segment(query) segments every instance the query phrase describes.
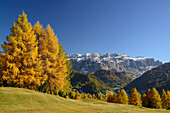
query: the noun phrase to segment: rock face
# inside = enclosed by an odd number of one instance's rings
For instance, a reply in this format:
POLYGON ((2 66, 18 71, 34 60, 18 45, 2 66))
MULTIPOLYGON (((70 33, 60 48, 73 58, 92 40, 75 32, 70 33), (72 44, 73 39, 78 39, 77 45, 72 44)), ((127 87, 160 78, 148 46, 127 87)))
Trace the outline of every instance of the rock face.
POLYGON ((88 53, 84 54, 71 54, 67 55, 70 57, 68 59, 72 61, 72 69, 77 71, 86 72, 86 73, 88 72, 92 73, 97 71, 100 70, 110 70, 122 72, 125 72, 132 75, 133 77, 137 77, 141 75, 145 72, 149 70, 162 64, 162 62, 158 61, 159 60, 155 61, 154 58, 148 58, 140 57, 132 58, 127 55, 118 53, 111 53, 113 54, 108 53, 104 54, 92 53, 88 53))

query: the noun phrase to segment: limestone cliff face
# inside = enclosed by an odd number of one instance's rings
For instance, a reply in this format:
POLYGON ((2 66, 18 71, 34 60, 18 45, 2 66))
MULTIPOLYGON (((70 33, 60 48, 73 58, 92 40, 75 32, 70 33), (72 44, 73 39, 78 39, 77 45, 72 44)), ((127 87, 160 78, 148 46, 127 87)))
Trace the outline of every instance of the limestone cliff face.
POLYGON ((111 70, 115 71, 124 72, 131 74, 133 77, 137 77, 141 75, 145 72, 162 64, 162 62, 158 61, 159 60, 155 61, 154 58, 148 58, 140 57, 132 58, 127 55, 123 54, 116 53, 108 54, 110 53, 105 54, 91 53, 88 53, 84 54, 69 54, 69 58, 68 59, 72 61, 73 68, 72 69, 77 71, 86 72, 91 72, 89 73, 95 72, 102 69, 103 70, 111 70))

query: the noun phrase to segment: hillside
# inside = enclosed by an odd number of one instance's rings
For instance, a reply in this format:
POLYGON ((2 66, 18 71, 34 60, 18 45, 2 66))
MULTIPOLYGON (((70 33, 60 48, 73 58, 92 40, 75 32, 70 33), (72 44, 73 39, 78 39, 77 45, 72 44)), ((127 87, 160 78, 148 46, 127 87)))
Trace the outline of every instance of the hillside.
POLYGON ((125 87, 125 90, 129 91, 133 88, 136 87, 138 91, 143 92, 147 91, 147 89, 154 87, 155 87, 160 93, 162 89, 169 90, 170 90, 170 63, 165 63, 165 64, 158 66, 158 67, 146 72, 140 77, 136 79, 129 84, 125 87))
POLYGON ((74 76, 70 79, 72 80, 70 80, 73 87, 73 88, 80 89, 84 92, 94 94, 92 93, 96 94, 100 92, 104 94, 106 93, 106 90, 113 90, 101 80, 92 74, 88 73, 88 74, 82 72, 74 71, 72 73, 74 76))
POLYGON ((109 70, 121 72, 125 72, 131 74, 131 76, 135 77, 135 78, 141 75, 148 70, 152 69, 153 68, 162 64, 162 62, 161 62, 157 60, 157 61, 153 58, 138 57, 134 58, 131 57, 127 55, 118 53, 108 53, 104 54, 92 53, 86 53, 84 54, 71 54, 67 55, 70 57, 68 59, 72 61, 72 69, 78 71, 82 72, 91 73, 95 72, 99 70, 109 70))
POLYGON ((123 87, 127 85, 127 84, 131 82, 134 78, 132 77, 128 74, 120 72, 117 72, 109 70, 100 70, 96 72, 95 71, 94 75, 101 80, 107 85, 113 88, 118 87, 116 86, 123 87))
POLYGON ((92 112, 90 113, 101 112, 120 113, 166 113, 169 111, 165 110, 161 109, 161 110, 145 108, 143 107, 138 107, 130 105, 126 105, 110 103, 105 102, 97 100, 86 99, 80 100, 72 100, 63 98, 58 96, 42 93, 30 90, 18 88, 1 87, 0 90, 0 113, 12 113, 17 112, 32 113, 57 113, 55 112, 62 113, 76 113, 80 112, 83 113, 87 113, 92 112))

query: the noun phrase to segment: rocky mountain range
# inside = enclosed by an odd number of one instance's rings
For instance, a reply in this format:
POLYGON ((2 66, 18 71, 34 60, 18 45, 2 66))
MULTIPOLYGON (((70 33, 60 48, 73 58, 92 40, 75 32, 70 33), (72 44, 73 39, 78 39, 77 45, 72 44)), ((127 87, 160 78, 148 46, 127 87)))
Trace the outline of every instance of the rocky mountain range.
POLYGON ((72 69, 78 71, 88 73, 93 73, 99 70, 110 70, 114 71, 123 72, 130 74, 135 78, 141 75, 145 72, 162 64, 162 62, 158 60, 154 61, 156 60, 154 58, 150 58, 140 57, 132 58, 129 56, 124 54, 116 53, 108 53, 104 54, 92 53, 87 53, 83 54, 70 54, 68 55, 68 59, 72 61, 72 69))

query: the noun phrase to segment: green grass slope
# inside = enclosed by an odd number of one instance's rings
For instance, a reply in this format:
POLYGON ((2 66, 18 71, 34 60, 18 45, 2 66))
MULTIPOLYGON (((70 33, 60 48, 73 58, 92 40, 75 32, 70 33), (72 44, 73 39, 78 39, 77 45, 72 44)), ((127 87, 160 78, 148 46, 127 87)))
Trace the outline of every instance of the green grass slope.
POLYGON ((25 89, 17 88, 1 87, 0 90, 0 112, 2 113, 15 112, 22 112, 41 113, 60 113, 64 112, 75 113, 83 112, 82 113, 96 112, 98 113, 100 112, 105 113, 103 112, 112 113, 164 113, 169 112, 166 110, 162 110, 164 109, 159 110, 146 108, 142 108, 134 106, 128 105, 117 104, 104 102, 103 101, 87 99, 79 100, 72 100, 63 98, 58 96, 47 94, 42 93, 25 89))

